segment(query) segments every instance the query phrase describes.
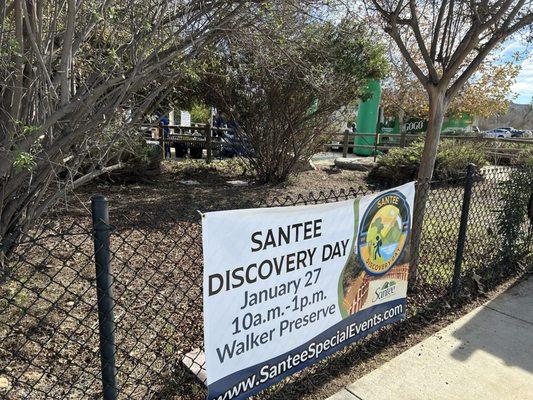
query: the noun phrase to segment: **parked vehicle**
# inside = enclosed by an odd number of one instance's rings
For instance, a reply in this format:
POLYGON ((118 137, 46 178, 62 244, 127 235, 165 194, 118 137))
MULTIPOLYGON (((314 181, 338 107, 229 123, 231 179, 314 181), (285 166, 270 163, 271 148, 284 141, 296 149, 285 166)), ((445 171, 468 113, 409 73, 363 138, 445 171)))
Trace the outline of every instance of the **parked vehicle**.
POLYGON ((246 138, 238 139, 234 133, 230 131, 226 131, 221 138, 221 153, 222 157, 226 157, 230 158, 236 156, 242 156, 253 155, 254 151, 250 141, 246 138))
POLYGON ((511 129, 511 136, 514 137, 519 138, 524 137, 526 131, 524 130, 513 129, 512 131, 511 129))
POLYGON ((341 146, 341 142, 337 140, 332 140, 331 143, 331 150, 335 151, 336 150, 342 150, 341 146))
POLYGON ((525 132, 524 130, 519 130, 512 127, 503 127, 498 129, 509 131, 511 133, 511 137, 523 137, 525 132))
POLYGON ((494 129, 492 130, 483 132, 483 136, 485 137, 498 138, 510 138, 511 136, 511 132, 507 130, 503 129, 494 129))

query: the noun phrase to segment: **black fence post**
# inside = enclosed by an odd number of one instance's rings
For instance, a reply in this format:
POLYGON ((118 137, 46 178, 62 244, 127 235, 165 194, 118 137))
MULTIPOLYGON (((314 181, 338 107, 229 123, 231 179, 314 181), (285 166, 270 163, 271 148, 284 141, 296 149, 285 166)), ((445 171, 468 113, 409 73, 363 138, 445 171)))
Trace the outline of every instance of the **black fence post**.
POLYGON ((211 126, 209 123, 205 126, 206 142, 206 163, 211 163, 212 159, 212 133, 211 126))
POLYGON ((117 400, 117 395, 114 329, 115 331, 114 318, 113 277, 111 273, 110 262, 110 231, 108 205, 107 199, 103 196, 94 196, 91 200, 94 245, 95 255, 98 311, 101 367, 104 400, 117 400))
POLYGON ((476 168, 475 164, 468 164, 465 181, 463 202, 462 205, 461 217, 459 231, 456 249, 456 253, 452 283, 452 294, 455 298, 459 295, 461 288, 461 270, 465 243, 466 239, 468 219, 471 196, 473 181, 476 168))

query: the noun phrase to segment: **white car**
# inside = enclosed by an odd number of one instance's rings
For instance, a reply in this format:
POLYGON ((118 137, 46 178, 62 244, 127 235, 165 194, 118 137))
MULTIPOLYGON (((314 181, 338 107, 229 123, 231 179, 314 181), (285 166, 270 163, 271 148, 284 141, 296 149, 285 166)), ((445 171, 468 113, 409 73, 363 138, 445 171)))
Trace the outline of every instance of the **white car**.
POLYGON ((503 129, 494 129, 489 131, 483 132, 483 136, 485 137, 498 138, 511 138, 511 132, 507 130, 503 129))

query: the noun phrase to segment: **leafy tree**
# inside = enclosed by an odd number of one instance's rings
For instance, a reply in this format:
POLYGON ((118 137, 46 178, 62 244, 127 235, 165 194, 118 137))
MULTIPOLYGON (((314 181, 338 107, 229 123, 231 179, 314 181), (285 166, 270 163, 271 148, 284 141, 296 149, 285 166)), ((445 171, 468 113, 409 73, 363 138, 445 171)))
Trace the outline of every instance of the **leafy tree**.
POLYGON ((111 149, 129 133, 128 121, 134 121, 158 99, 162 98, 171 88, 170 82, 178 75, 186 73, 185 63, 216 41, 221 34, 249 24, 262 6, 262 1, 134 0, 14 0, 0 2, 0 241, 0 265, 20 233, 69 190, 78 186, 101 174, 121 167, 120 157, 111 149), (80 165, 86 165, 88 160, 91 167, 80 172, 80 165), (128 117, 125 109, 130 109, 134 112, 128 117), (112 166, 108 164, 109 159, 116 161, 112 166))
POLYGON ((192 122, 197 123, 204 123, 208 122, 211 115, 210 108, 204 104, 200 103, 193 103, 190 110, 192 122))
POLYGON ((509 98, 512 98, 512 87, 520 70, 520 66, 512 61, 501 63, 495 59, 482 64, 475 76, 465 83, 465 85, 451 101, 448 110, 447 114, 454 116, 464 113, 479 117, 489 117, 493 115, 504 114, 508 109, 510 102, 509 98))
POLYGON ((531 26, 533 22, 533 3, 528 0, 480 0, 476 2, 461 0, 418 1, 412 0, 371 0, 367 2, 381 20, 384 31, 393 39, 410 69, 424 88, 429 99, 428 125, 418 178, 420 184, 417 193, 414 221, 413 240, 414 255, 412 277, 416 276, 417 257, 422 223, 429 191, 429 186, 433 173, 444 116, 453 100, 472 77, 477 73, 491 51, 512 35, 531 26), (410 47, 406 44, 414 37, 414 46, 410 47))
POLYGON ((202 96, 206 103, 214 105, 238 122, 237 137, 240 145, 247 150, 245 154, 260 181, 267 182, 279 182, 285 180, 301 161, 309 158, 323 143, 332 124, 332 115, 342 107, 354 101, 363 94, 363 88, 367 78, 381 78, 386 70, 386 62, 382 45, 373 43, 368 38, 368 31, 363 24, 345 20, 339 23, 323 22, 307 17, 306 13, 296 12, 287 7, 269 8, 249 29, 240 30, 238 35, 228 36, 219 43, 217 58, 211 58, 201 73, 195 92, 202 96))
MULTIPOLYGON (((494 58, 484 61, 475 75, 471 77, 451 101, 445 114, 450 117, 459 116, 464 113, 478 117, 487 117, 505 113, 510 103, 509 99, 515 79, 520 70, 520 66, 513 61, 502 62, 494 58)), ((382 102, 386 115, 405 118, 414 117, 426 119, 429 112, 429 104, 427 94, 423 86, 413 73, 405 61, 397 55, 391 59, 391 72, 384 82, 382 96, 382 102)))

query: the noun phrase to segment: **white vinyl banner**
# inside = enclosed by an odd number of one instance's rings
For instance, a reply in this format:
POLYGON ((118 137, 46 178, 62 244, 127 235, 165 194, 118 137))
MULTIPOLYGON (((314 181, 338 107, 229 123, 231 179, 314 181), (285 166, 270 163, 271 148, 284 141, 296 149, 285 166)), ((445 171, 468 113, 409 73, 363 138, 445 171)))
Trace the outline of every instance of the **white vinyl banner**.
POLYGON ((183 126, 187 126, 185 127, 191 126, 191 114, 187 111, 180 110, 180 125, 183 126))
POLYGON ((414 182, 393 189, 354 200, 317 205, 223 211, 204 214, 202 223, 204 260, 204 344, 209 399, 244 399, 338 350, 389 323, 397 321, 404 317, 408 274, 409 244, 414 196, 414 182))

